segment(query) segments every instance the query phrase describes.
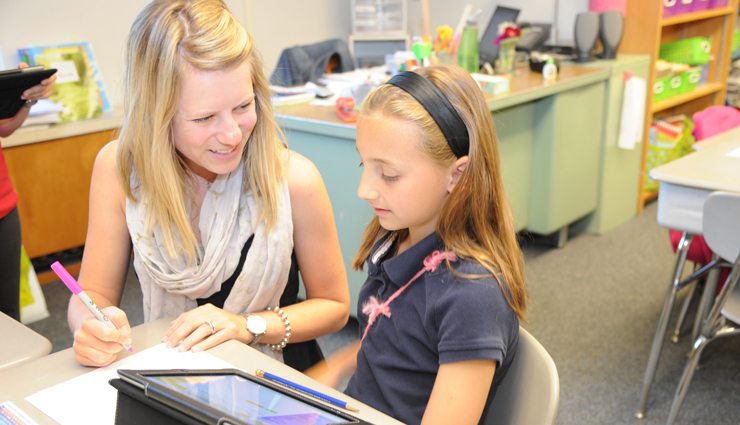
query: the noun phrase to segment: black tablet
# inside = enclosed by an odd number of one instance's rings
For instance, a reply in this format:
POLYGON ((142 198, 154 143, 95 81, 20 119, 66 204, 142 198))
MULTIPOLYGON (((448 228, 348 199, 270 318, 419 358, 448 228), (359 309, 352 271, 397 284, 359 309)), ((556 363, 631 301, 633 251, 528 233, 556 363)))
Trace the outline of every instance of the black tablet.
POLYGON ((0 119, 14 117, 25 102, 21 97, 25 90, 37 85, 43 80, 53 75, 57 70, 52 68, 48 70, 41 66, 36 66, 23 69, 15 69, 0 71, 0 119))
POLYGON ((296 424, 328 425, 341 424, 362 424, 366 423, 340 410, 321 403, 299 393, 265 380, 254 377, 236 369, 200 370, 131 370, 119 369, 118 374, 122 380, 131 384, 143 391, 146 397, 161 403, 203 423, 210 424, 258 424, 263 425, 296 424))

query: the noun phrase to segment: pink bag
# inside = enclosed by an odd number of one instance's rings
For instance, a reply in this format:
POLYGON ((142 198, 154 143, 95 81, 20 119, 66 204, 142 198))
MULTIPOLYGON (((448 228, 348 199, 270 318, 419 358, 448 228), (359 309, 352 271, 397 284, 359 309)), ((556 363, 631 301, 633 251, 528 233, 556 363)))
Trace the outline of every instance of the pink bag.
POLYGON ((693 133, 697 142, 717 134, 731 129, 740 126, 740 111, 731 106, 711 106, 703 110, 694 114, 693 118, 695 125, 693 133))

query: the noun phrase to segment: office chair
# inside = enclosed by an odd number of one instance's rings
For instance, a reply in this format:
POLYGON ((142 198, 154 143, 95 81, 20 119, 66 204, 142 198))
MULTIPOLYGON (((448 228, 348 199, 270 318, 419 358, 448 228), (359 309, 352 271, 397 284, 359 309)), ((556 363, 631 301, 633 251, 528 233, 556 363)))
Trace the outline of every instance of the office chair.
POLYGON ((728 261, 734 261, 732 269, 728 278, 703 324, 701 333, 694 342, 685 368, 677 388, 666 424, 671 425, 675 422, 703 350, 714 338, 740 334, 740 327, 735 324, 740 323, 740 286, 738 282, 740 278, 740 194, 721 192, 715 192, 708 196, 704 204, 703 213, 703 234, 708 245, 717 255, 728 261))
POLYGON ((485 418, 482 422, 486 425, 543 425, 554 424, 557 414, 559 402, 559 378, 556 366, 552 358, 542 345, 528 332, 524 328, 520 327, 518 352, 506 376, 500 385, 485 418))

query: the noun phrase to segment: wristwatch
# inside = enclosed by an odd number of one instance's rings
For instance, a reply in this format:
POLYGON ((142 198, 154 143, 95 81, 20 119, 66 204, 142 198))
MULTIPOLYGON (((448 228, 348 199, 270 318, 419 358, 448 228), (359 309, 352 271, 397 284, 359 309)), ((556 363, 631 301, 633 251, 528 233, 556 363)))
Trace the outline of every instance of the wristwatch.
POLYGON ((244 317, 246 318, 245 326, 246 330, 250 332, 253 336, 253 339, 247 345, 253 345, 257 343, 266 332, 267 326, 267 321, 262 317, 256 315, 248 314, 244 317))

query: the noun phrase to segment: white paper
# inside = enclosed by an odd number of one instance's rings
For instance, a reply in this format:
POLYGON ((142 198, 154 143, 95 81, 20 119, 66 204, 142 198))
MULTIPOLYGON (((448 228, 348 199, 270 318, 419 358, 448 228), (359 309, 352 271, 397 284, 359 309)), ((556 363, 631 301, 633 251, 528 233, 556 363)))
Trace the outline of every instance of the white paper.
POLYGON ((108 383, 109 379, 118 378, 117 369, 211 369, 234 368, 231 364, 207 352, 179 352, 176 348, 169 349, 162 343, 116 362, 104 368, 100 368, 45 389, 26 397, 25 399, 61 425, 114 424, 117 390, 108 383))
POLYGON ((625 81, 620 124, 620 130, 618 140, 618 147, 627 150, 633 150, 640 141, 643 136, 643 130, 645 109, 646 91, 647 84, 645 79, 640 77, 632 76, 625 81))
POLYGON ((740 158, 740 148, 736 148, 727 153, 726 156, 731 157, 740 158))

